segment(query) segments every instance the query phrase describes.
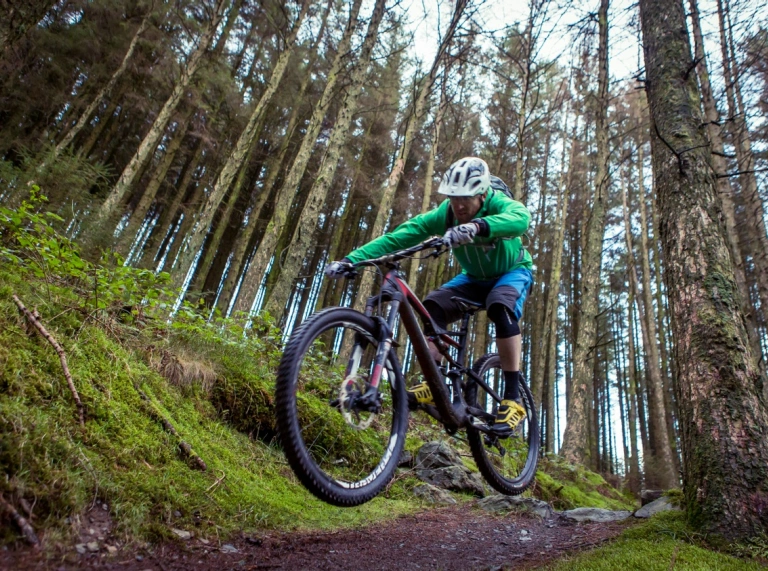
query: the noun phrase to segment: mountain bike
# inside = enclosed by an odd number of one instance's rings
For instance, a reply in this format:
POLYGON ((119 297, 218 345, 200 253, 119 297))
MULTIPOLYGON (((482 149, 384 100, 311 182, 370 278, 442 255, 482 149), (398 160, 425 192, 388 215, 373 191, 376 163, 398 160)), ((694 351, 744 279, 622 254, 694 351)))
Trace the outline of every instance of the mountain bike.
POLYGON ((498 437, 491 429, 504 386, 499 354, 487 353, 468 368, 469 319, 483 306, 457 297, 463 312, 458 331, 440 330, 400 273, 400 261, 425 252, 419 259, 438 256, 448 250, 442 238, 432 238, 417 245, 382 257, 353 264, 348 277, 356 275, 362 268, 371 267, 384 274, 379 291, 368 299, 363 313, 346 307, 330 307, 311 316, 294 331, 287 344, 278 369, 275 400, 278 431, 288 463, 302 484, 317 497, 336 506, 356 506, 373 498, 392 480, 404 446, 409 413, 405 380, 397 354, 396 332, 404 326, 415 356, 433 396, 434 404, 417 407, 438 420, 449 434, 466 429, 468 443, 480 473, 495 490, 508 495, 519 495, 533 483, 538 460, 539 436, 536 409, 529 387, 521 380, 520 391, 527 417, 510 437, 498 437), (434 343, 447 364, 439 369, 429 352, 428 340, 434 343))

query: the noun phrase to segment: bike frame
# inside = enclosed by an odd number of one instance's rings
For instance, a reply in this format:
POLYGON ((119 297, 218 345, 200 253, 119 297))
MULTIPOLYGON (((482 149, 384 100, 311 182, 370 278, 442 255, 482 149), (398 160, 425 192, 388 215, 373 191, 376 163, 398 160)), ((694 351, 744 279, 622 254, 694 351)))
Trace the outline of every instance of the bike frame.
MULTIPOLYGON (((377 316, 380 325, 379 342, 369 389, 362 399, 373 404, 378 394, 378 387, 388 354, 394 343, 393 334, 398 318, 402 321, 425 379, 432 392, 435 406, 422 405, 427 412, 443 424, 449 433, 453 433, 471 423, 471 416, 487 419, 488 415, 485 411, 467 405, 464 399, 461 378, 465 374, 481 385, 488 394, 498 403, 502 400, 491 387, 473 371, 465 366, 470 318, 479 307, 467 307, 462 316, 460 330, 456 332, 439 331, 428 311, 401 275, 395 262, 384 278, 380 293, 368 299, 365 310, 366 316, 374 317, 374 307, 386 301, 390 305, 387 317, 377 316), (428 343, 430 339, 446 359, 451 368, 446 375, 452 380, 453 390, 452 396, 436 364, 432 358, 428 343), (426 336, 415 314, 421 317, 425 325, 426 336), (450 356, 450 347, 457 348, 457 358, 450 356)), ((354 350, 350 367, 356 359, 354 350)))

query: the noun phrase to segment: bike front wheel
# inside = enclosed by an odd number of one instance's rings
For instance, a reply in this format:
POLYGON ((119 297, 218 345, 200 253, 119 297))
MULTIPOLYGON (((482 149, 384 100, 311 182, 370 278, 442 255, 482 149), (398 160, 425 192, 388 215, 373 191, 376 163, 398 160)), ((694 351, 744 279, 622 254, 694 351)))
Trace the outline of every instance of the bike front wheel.
MULTIPOLYGON (((479 470, 489 484, 498 491, 507 495, 518 495, 525 491, 534 481, 538 460, 540 438, 536 410, 530 390, 521 379, 520 390, 522 404, 526 411, 526 417, 511 436, 502 438, 485 432, 471 424, 467 429, 470 448, 479 470)), ((504 379, 498 354, 486 354, 474 364, 473 370, 491 388, 498 394, 503 394, 504 379)), ((484 411, 486 419, 476 419, 477 424, 491 423, 490 419, 496 415, 498 404, 484 388, 476 382, 470 380, 466 392, 467 403, 484 411)))
POLYGON ((380 374, 378 393, 369 391, 375 368, 375 358, 379 344, 378 324, 371 318, 348 308, 330 308, 313 315, 294 332, 286 347, 278 369, 276 388, 277 425, 284 451, 290 466, 304 486, 320 499, 337 506, 355 506, 374 498, 392 478, 404 445, 408 414, 404 380, 395 352, 390 350, 380 374))

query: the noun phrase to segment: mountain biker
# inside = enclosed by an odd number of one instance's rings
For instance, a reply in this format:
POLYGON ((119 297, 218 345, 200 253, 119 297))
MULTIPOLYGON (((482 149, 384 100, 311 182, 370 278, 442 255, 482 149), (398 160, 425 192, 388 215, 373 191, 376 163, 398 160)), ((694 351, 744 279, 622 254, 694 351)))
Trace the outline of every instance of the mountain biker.
MULTIPOLYGON (((437 192, 448 197, 438 207, 403 223, 390 232, 373 240, 350 253, 340 261, 332 262, 325 267, 326 276, 342 277, 351 269, 350 264, 413 246, 432 236, 443 234, 445 243, 452 248, 456 259, 462 268, 462 273, 427 295, 423 303, 438 327, 444 330, 447 324, 460 318, 461 309, 453 297, 458 296, 484 305, 496 329, 496 342, 505 381, 504 392, 492 430, 501 436, 511 434, 526 416, 519 391, 521 346, 520 320, 524 302, 532 282, 532 259, 519 238, 528 230, 531 214, 523 204, 492 188, 490 171, 485 161, 475 157, 465 157, 453 163, 443 177, 437 192)), ((424 404, 433 404, 431 392, 425 381, 408 390, 409 401, 424 404)), ((440 366, 441 356, 434 345, 430 343, 431 354, 440 366)))

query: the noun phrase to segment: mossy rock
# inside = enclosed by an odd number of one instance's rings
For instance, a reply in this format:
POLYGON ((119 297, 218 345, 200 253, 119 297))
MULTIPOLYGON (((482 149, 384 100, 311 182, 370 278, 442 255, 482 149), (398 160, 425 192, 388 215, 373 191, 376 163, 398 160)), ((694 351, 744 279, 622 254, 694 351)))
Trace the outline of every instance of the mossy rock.
POLYGON ((592 507, 613 510, 634 510, 636 506, 635 499, 627 497, 607 483, 603 477, 582 467, 573 466, 556 457, 548 457, 540 460, 533 495, 551 504, 555 509, 564 510, 582 507, 592 507))

